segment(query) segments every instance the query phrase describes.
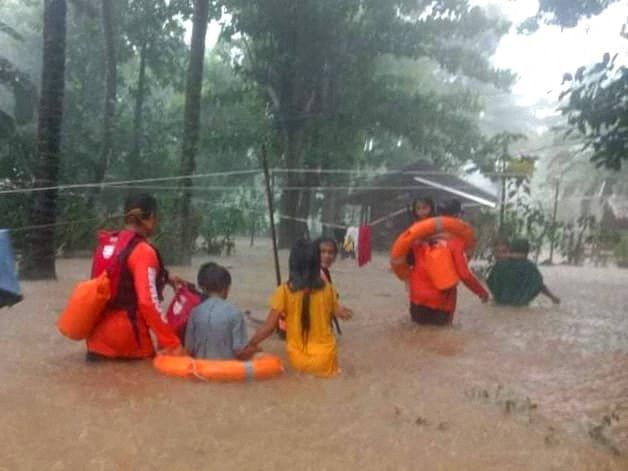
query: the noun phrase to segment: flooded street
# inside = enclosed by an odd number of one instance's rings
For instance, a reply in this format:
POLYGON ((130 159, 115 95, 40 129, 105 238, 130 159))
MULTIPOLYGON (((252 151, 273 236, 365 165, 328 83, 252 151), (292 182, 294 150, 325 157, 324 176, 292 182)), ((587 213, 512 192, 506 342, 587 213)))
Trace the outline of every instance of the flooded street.
MULTIPOLYGON (((355 310, 355 319, 344 325, 340 345, 340 362, 343 373, 338 379, 324 380, 299 376, 290 370, 280 379, 248 384, 211 384, 179 380, 159 375, 148 362, 85 364, 83 343, 73 343, 57 333, 55 323, 72 285, 88 273, 89 260, 59 260, 59 282, 23 283, 25 302, 0 313, 0 404, 3 414, 0 430, 0 470, 153 470, 230 469, 375 470, 628 470, 628 270, 559 267, 543 268, 547 283, 564 301, 558 309, 542 298, 530 309, 504 309, 481 304, 463 288, 456 319, 452 329, 420 328, 410 324, 404 287, 387 270, 387 257, 377 256, 372 264, 360 270, 353 260, 340 261, 332 272, 343 302, 355 310)), ((252 249, 241 243, 235 256, 221 259, 233 275, 232 301, 258 318, 264 317, 274 281, 270 248, 264 241, 252 249)), ((265 350, 285 356, 278 340, 264 343, 265 350)), ((193 280, 197 269, 172 270, 193 280)))

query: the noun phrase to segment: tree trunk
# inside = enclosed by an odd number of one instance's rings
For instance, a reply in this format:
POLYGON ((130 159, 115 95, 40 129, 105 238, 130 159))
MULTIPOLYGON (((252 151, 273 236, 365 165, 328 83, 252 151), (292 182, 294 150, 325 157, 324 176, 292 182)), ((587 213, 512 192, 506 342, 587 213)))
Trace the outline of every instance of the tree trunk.
POLYGON ((142 158, 141 153, 142 149, 143 107, 145 95, 146 71, 146 44, 143 44, 140 50, 140 58, 139 73, 137 85, 134 114, 133 148, 129 160, 129 166, 128 173, 130 178, 136 178, 140 175, 138 171, 142 163, 142 158))
POLYGON ((335 237, 337 233, 335 226, 330 226, 325 223, 340 224, 339 216, 339 209, 337 204, 338 196, 337 191, 329 191, 324 194, 324 198, 321 218, 323 223, 322 226, 322 232, 324 236, 331 237, 335 237))
POLYGON ((117 88, 117 66, 114 33, 113 30, 113 0, 102 0, 101 9, 105 59, 105 94, 101 154, 96 168, 95 177, 96 182, 103 182, 111 161, 113 150, 113 133, 115 120, 117 88))
MULTIPOLYGON (((180 175, 191 175, 195 169, 195 156, 197 151, 200 123, 201 95, 205 52, 205 40, 209 17, 209 0, 195 0, 194 7, 193 25, 190 56, 187 74, 185 97, 184 128, 182 150, 180 165, 180 175)), ((191 195, 190 188, 193 182, 189 177, 181 181, 181 195, 179 215, 180 222, 179 226, 180 236, 178 240, 177 262, 183 264, 190 264, 193 247, 195 231, 191 211, 191 195)))
MULTIPOLYGON (((279 227, 279 248, 291 248, 295 241, 306 236, 307 232, 307 224, 301 221, 296 220, 299 216, 299 211, 300 201, 303 196, 303 191, 291 189, 302 185, 302 180, 299 174, 293 171, 289 171, 284 181, 285 185, 288 189, 281 192, 280 206, 281 216, 279 227)), ((284 142, 284 150, 286 158, 286 168, 289 170, 297 169, 302 162, 303 144, 303 132, 299 130, 287 130, 284 142)))
POLYGON ((304 222, 299 221, 302 225, 301 227, 302 237, 310 239, 311 235, 308 222, 312 212, 313 188, 320 186, 320 178, 319 174, 312 172, 308 172, 304 174, 303 181, 303 185, 305 188, 300 192, 301 196, 299 199, 298 214, 298 219, 304 222))
MULTIPOLYGON (((36 186, 48 187, 57 185, 60 159, 61 129, 63 118, 63 107, 65 68, 66 18, 67 5, 65 0, 45 0, 44 5, 43 53, 42 84, 38 124, 38 162, 35 168, 36 186)), ((25 254, 21 267, 21 276, 25 279, 56 279, 55 262, 55 228, 57 205, 57 190, 48 190, 35 193, 32 201, 29 221, 32 226, 41 226, 26 234, 25 254)))

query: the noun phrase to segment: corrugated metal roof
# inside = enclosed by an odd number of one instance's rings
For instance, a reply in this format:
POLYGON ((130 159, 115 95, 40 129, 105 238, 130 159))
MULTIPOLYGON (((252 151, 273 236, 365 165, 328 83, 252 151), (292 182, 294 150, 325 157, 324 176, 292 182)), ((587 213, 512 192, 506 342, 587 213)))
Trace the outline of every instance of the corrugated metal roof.
MULTIPOLYGON (((364 200, 374 198, 378 199, 383 198, 389 199, 398 197, 400 192, 406 194, 413 191, 409 188, 416 188, 416 192, 429 192, 429 188, 439 192, 453 193, 447 190, 455 190, 455 194, 464 202, 478 203, 494 207, 498 201, 495 196, 464 180, 455 175, 440 171, 433 165, 425 161, 417 161, 398 170, 370 180, 369 185, 376 187, 391 187, 389 191, 384 192, 380 190, 361 190, 346 197, 341 201, 351 204, 358 204, 364 200), (395 190, 394 187, 402 187, 404 190, 395 190)), ((404 195, 403 199, 407 199, 404 195)))

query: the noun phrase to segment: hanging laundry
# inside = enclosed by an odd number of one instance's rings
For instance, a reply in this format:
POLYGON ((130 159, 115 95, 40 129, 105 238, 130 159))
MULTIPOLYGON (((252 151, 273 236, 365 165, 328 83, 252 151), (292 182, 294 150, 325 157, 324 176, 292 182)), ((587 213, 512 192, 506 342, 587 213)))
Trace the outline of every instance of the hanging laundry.
POLYGON ((357 258, 359 251, 359 229, 356 227, 348 227, 345 235, 345 239, 343 245, 343 250, 346 256, 349 256, 353 258, 357 258))
POLYGON ((9 231, 4 229, 0 231, 0 307, 10 306, 21 301, 22 297, 15 269, 15 262, 9 231))
POLYGON ((358 244, 359 248, 358 255, 358 266, 362 267, 363 266, 371 261, 372 252, 371 235, 371 229, 370 225, 365 224, 359 227, 358 244))

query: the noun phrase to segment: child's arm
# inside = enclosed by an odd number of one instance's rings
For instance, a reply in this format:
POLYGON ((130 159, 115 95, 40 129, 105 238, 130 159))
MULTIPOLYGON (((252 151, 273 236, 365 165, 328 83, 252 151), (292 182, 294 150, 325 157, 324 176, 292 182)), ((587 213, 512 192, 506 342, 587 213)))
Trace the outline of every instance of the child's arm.
POLYGON ((343 320, 348 320, 352 318, 354 314, 352 310, 346 306, 342 305, 343 304, 338 304, 334 313, 335 316, 343 320))
POLYGON ((541 293, 548 297, 554 304, 559 304, 561 303, 561 299, 554 295, 545 284, 544 284, 541 290, 541 293))
POLYGON ((247 344, 247 335, 244 317, 241 313, 238 313, 237 317, 232 329, 232 341, 234 357, 239 360, 246 361, 253 357, 259 350, 259 348, 250 348, 247 344))
POLYGON ((247 345, 243 350, 244 351, 252 349, 259 349, 258 345, 263 341, 274 333, 278 325, 279 319, 282 314, 274 309, 271 309, 266 320, 263 325, 259 327, 247 345))
POLYGON ((188 353, 192 356, 194 347, 195 339, 194 309, 188 319, 187 324, 185 328, 184 347, 188 353))

